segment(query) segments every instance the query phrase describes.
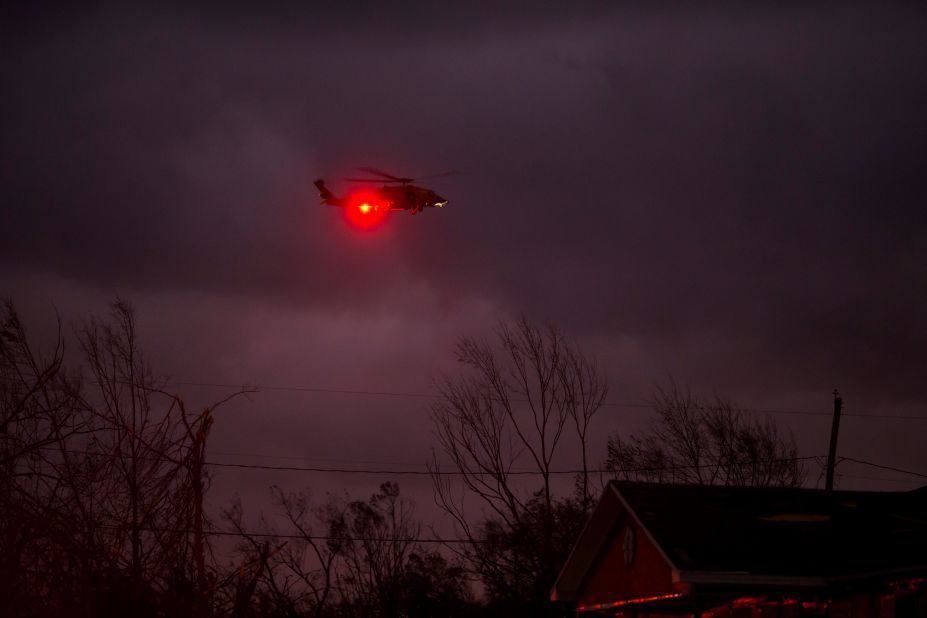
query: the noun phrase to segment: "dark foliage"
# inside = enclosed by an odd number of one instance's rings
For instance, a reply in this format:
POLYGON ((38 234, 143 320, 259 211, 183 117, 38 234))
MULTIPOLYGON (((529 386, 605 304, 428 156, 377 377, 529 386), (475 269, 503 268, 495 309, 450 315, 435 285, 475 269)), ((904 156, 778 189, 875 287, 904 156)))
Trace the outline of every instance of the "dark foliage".
MULTIPOLYGON (((329 496, 322 504, 314 504, 308 491, 287 493, 275 487, 273 492, 279 515, 287 524, 287 534, 302 537, 271 540, 268 545, 278 547, 275 552, 260 554, 269 542, 255 539, 243 530, 242 553, 264 563, 250 599, 239 595, 234 604, 238 615, 264 615, 373 618, 396 616, 418 617, 435 616, 467 616, 477 608, 463 569, 449 563, 446 557, 420 544, 421 526, 413 517, 412 505, 400 495, 399 487, 394 483, 385 483, 366 501, 329 496)), ((239 506, 227 511, 227 519, 241 529, 241 510, 239 506)), ((265 530, 274 527, 265 521, 265 530)))

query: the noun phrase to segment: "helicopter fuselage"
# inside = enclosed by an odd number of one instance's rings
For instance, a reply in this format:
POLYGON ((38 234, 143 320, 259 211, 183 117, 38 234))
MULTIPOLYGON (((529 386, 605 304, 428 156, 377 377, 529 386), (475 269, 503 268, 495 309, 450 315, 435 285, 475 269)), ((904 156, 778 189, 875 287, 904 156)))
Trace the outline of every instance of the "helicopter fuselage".
POLYGON ((409 210, 414 214, 428 207, 440 208, 447 204, 448 200, 429 189, 409 184, 395 184, 391 185, 384 185, 375 191, 386 201, 390 210, 409 210))
MULTIPOLYGON (((385 184, 376 189, 364 191, 364 199, 368 199, 368 194, 372 193, 381 203, 373 205, 375 209, 398 210, 406 210, 414 214, 420 212, 425 208, 441 208, 447 204, 448 200, 429 189, 406 183, 398 183, 396 184, 385 184)), ((352 203, 352 197, 359 192, 353 192, 346 197, 337 197, 326 187, 324 181, 320 179, 314 182, 324 203, 332 206, 347 207, 352 203)))

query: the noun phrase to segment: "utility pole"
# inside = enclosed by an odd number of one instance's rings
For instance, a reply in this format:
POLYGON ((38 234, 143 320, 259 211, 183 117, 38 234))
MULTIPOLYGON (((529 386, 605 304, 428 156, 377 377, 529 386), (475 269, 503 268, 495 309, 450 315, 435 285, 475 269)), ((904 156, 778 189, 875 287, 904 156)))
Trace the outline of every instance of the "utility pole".
POLYGON ((831 491, 833 487, 834 474, 836 461, 837 440, 838 436, 840 417, 842 406, 842 400, 837 389, 833 390, 834 400, 834 407, 829 449, 826 473, 826 483, 825 487, 826 491, 831 491))

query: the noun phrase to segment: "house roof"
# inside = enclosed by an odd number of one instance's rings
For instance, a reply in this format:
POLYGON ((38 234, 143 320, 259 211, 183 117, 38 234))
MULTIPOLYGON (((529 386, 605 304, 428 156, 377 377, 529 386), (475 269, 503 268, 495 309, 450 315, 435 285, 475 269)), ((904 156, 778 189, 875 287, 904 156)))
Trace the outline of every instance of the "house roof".
POLYGON ((607 489, 559 576, 554 591, 556 598, 572 599, 625 513, 638 521, 672 567, 674 580, 693 583, 748 583, 818 585, 894 573, 927 572, 927 487, 908 492, 873 492, 629 483, 612 481, 607 489))

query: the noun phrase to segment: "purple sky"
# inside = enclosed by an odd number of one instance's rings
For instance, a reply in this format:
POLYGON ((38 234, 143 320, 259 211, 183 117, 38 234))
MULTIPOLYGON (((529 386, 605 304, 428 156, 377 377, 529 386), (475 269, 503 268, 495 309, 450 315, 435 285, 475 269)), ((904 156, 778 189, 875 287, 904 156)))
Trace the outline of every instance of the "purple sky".
MULTIPOLYGON (((847 417, 842 426, 840 454, 927 472, 927 397, 922 390, 927 372, 927 188, 924 171, 927 152, 927 11, 912 6, 711 9, 661 3, 659 9, 581 7, 498 12, 494 3, 425 9, 370 3, 370 10, 296 8, 219 10, 98 5, 91 9, 10 13, 2 27, 0 293, 12 296, 37 329, 50 322, 56 305, 66 320, 101 309, 117 293, 135 302, 146 347, 159 371, 182 381, 429 393, 436 373, 453 370, 452 343, 460 334, 489 335, 496 321, 521 314, 554 322, 605 366, 614 403, 636 403, 669 374, 702 393, 723 392, 750 408, 829 412, 833 387, 841 388, 848 413, 920 416, 922 420, 847 417), (311 181, 322 175, 339 194, 357 165, 374 165, 406 176, 460 169, 468 174, 434 182, 449 207, 414 217, 399 212, 373 234, 350 229, 335 209, 320 206, 311 181)), ((227 407, 214 428, 213 458, 267 463, 241 453, 305 458, 291 463, 370 461, 420 466, 432 447, 426 399, 284 391, 266 391, 227 407)), ((260 494, 267 483, 325 489, 342 484, 364 493, 382 478, 218 472, 216 501, 233 489, 260 494)), ((594 454, 601 460, 608 432, 640 430, 648 415, 640 408, 610 407, 600 414, 594 454)), ((828 417, 775 415, 794 431, 804 454, 826 453, 828 417)), ((843 487, 907 488, 917 484, 908 476, 845 464, 843 487)), ((178 386, 191 401, 209 402, 228 389, 178 386)), ((421 502, 429 500, 426 480, 400 480, 421 502)))

